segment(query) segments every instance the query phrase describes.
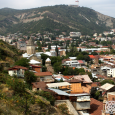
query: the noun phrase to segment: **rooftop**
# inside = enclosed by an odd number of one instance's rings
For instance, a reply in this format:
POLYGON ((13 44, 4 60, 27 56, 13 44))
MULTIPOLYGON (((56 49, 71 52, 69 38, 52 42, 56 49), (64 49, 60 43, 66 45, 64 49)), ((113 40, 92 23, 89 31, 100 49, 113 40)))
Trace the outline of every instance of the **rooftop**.
POLYGON ((99 88, 101 89, 106 90, 112 89, 110 88, 114 87, 114 85, 107 83, 103 85, 99 88))
POLYGON ((52 73, 50 72, 41 72, 37 73, 33 73, 37 76, 52 76, 52 73))
POLYGON ((65 86, 72 85, 70 83, 66 82, 62 82, 58 83, 50 83, 46 85, 50 88, 53 87, 55 87, 65 86))
POLYGON ((7 69, 10 70, 16 70, 20 69, 27 70, 28 68, 21 66, 14 66, 14 67, 7 69))
POLYGON ((102 115, 103 105, 103 103, 93 98, 91 98, 90 107, 90 109, 88 111, 90 115, 102 115))

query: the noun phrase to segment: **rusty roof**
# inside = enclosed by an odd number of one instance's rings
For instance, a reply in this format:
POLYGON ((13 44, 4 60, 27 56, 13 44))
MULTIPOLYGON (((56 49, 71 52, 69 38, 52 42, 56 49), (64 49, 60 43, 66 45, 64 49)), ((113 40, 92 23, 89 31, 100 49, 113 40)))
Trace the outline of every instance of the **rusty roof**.
POLYGON ((92 115, 102 115, 103 105, 103 103, 93 98, 91 98, 90 107, 90 109, 88 111, 89 114, 92 115))
POLYGON ((52 73, 50 72, 39 72, 34 74, 37 76, 52 76, 52 73))
POLYGON ((7 69, 10 70, 15 70, 22 69, 27 70, 28 68, 21 66, 14 66, 14 67, 7 69))

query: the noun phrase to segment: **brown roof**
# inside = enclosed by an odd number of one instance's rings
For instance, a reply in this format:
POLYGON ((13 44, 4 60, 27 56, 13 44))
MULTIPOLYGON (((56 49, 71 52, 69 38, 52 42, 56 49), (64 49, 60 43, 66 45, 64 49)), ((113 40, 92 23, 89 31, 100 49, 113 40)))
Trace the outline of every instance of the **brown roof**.
POLYGON ((48 87, 45 82, 33 82, 32 85, 36 88, 40 88, 41 90, 53 93, 55 93, 51 90, 47 89, 48 87))
POLYGON ((93 98, 91 98, 90 106, 90 110, 88 110, 89 114, 94 115, 102 115, 103 105, 103 103, 93 98))
POLYGON ((32 65, 30 64, 31 67, 36 68, 43 68, 40 66, 36 65, 32 65))
POLYGON ((10 70, 15 70, 22 69, 27 70, 28 68, 21 66, 14 66, 14 67, 7 69, 10 70))
POLYGON ((52 76, 52 73, 50 72, 38 72, 40 73, 35 73, 36 76, 52 76))
POLYGON ((46 83, 42 81, 43 82, 33 82, 32 85, 36 88, 46 88, 47 87, 46 83))
POLYGON ((62 61, 62 65, 65 61, 70 61, 70 59, 63 59, 62 61))
POLYGON ((74 79, 70 81, 67 82, 72 83, 80 83, 81 81, 82 80, 74 79))
POLYGON ((91 85, 91 87, 98 87, 98 83, 97 82, 93 82, 91 85))

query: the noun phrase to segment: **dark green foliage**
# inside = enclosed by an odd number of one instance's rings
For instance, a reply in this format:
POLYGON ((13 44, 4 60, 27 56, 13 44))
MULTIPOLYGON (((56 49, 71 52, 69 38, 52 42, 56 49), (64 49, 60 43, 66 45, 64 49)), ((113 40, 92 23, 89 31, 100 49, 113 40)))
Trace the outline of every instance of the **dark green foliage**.
POLYGON ((48 57, 49 59, 49 56, 45 54, 41 54, 42 64, 43 65, 45 65, 45 62, 48 57))
POLYGON ((102 85, 106 84, 104 83, 109 83, 114 85, 115 84, 113 80, 109 79, 106 79, 101 82, 99 83, 102 85))
POLYGON ((15 62, 15 65, 27 67, 28 69, 29 65, 29 59, 23 58, 19 59, 19 60, 15 62))
POLYGON ((103 41, 100 43, 104 46, 112 45, 112 41, 103 41))
POLYGON ((52 56, 51 58, 50 56, 51 62, 52 66, 53 65, 57 62, 57 63, 61 63, 62 59, 61 61, 61 57, 57 56, 59 57, 52 56))
POLYGON ((24 75, 24 79, 29 86, 31 86, 31 83, 36 81, 37 79, 37 78, 34 74, 33 72, 27 71, 26 71, 24 75))
POLYGON ((7 83, 5 84, 8 84, 15 92, 16 93, 22 95, 25 91, 25 86, 24 82, 23 82, 17 78, 13 78, 9 77, 10 78, 7 78, 5 82, 7 83))
POLYGON ((96 52, 91 52, 91 55, 98 55, 98 53, 96 52))
POLYGON ((56 50, 55 48, 56 54, 58 57, 58 48, 56 44, 56 50))
POLYGON ((46 66, 42 66, 42 72, 46 72, 47 71, 47 67, 46 66))

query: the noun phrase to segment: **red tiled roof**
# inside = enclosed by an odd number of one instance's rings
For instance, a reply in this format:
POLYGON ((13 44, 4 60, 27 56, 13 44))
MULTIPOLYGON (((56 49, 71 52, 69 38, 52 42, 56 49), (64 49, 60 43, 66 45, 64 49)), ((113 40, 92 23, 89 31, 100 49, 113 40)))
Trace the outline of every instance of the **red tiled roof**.
POLYGON ((21 66, 14 66, 14 67, 7 69, 10 70, 16 70, 20 69, 27 70, 28 68, 21 66))
POLYGON ((96 57, 93 55, 89 55, 90 58, 93 59, 96 57))
POLYGON ((91 98, 90 106, 90 110, 88 110, 89 114, 94 115, 102 115, 103 105, 103 103, 93 98, 91 98))
POLYGON ((77 60, 78 62, 82 64, 83 63, 85 63, 81 60, 77 60))
POLYGON ((50 72, 38 72, 40 73, 35 73, 36 76, 52 76, 52 73, 50 72))
POLYGON ((74 76, 63 76, 64 79, 70 79, 74 76))

